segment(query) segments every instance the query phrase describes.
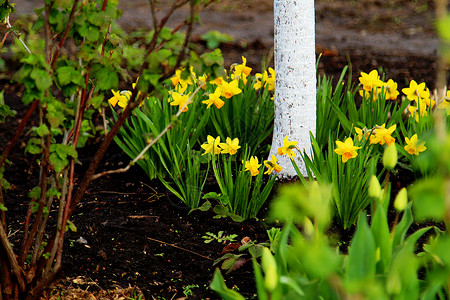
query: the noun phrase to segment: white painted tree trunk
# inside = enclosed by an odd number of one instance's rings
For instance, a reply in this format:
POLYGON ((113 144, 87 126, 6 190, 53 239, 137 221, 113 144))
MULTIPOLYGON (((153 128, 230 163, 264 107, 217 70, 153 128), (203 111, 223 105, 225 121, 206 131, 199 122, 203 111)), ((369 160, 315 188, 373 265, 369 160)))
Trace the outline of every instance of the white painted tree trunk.
MULTIPOLYGON (((298 141, 297 147, 311 156, 310 130, 315 136, 316 124, 316 81, 315 58, 315 31, 314 0, 274 0, 274 27, 275 51, 274 55, 276 76, 275 85, 275 110, 274 129, 271 153, 277 157, 278 163, 284 168, 278 177, 291 177, 297 175, 291 163, 290 158, 286 155, 280 157, 277 152, 278 148, 283 146, 283 139, 289 135, 289 141, 298 141)), ((306 168, 303 161, 297 151, 296 161, 303 175, 306 175, 306 168)))

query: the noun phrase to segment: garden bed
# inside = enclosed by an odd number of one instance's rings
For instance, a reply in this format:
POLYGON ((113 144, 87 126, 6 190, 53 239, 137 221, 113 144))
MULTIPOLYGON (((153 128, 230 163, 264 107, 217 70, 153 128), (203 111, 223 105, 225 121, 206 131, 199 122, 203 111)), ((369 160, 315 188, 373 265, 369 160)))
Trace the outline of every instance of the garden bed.
MULTIPOLYGON (((63 296, 67 299, 92 299, 91 293, 98 299, 117 299, 137 296, 142 292, 146 299, 218 299, 217 295, 208 288, 214 272, 213 262, 221 256, 225 246, 230 242, 213 241, 207 244, 203 237, 208 233, 218 234, 221 230, 227 235, 236 234, 235 242, 247 237, 254 241, 263 242, 268 239, 266 230, 272 226, 263 222, 269 206, 264 207, 260 214, 260 219, 237 223, 228 218, 215 219, 212 212, 195 211, 189 214, 189 210, 172 195, 157 181, 149 181, 146 175, 137 165, 126 173, 105 176, 93 182, 71 220, 77 226, 77 231, 68 233, 65 243, 63 270, 60 281, 45 293, 45 298, 63 296), (116 295, 106 294, 104 290, 116 290, 116 295)), ((353 68, 353 77, 357 78, 360 72, 380 68, 402 85, 406 85, 409 80, 425 81, 431 89, 435 79, 435 57, 429 53, 412 53, 406 50, 393 52, 372 49, 366 44, 359 47, 354 43, 342 41, 333 41, 333 37, 326 39, 322 36, 317 39, 322 44, 316 48, 318 53, 324 53, 319 65, 319 73, 337 78, 349 62, 348 55, 353 68)), ((27 194, 39 169, 30 168, 33 158, 22 155, 24 146, 19 144, 19 148, 9 158, 16 163, 6 171, 5 176, 14 186, 7 207, 15 207, 6 212, 13 232, 19 230, 27 203, 27 194)), ((245 47, 239 40, 222 46, 224 57, 229 63, 240 61, 240 55, 248 56, 250 65, 258 70, 261 59, 270 53, 271 46, 258 39, 247 40, 245 47)), ((382 19, 375 20, 368 24, 348 11, 344 14, 340 13, 346 1, 333 1, 333 9, 327 9, 325 1, 319 1, 317 16, 319 24, 322 19, 330 19, 330 13, 336 22, 343 26, 353 18, 372 33, 386 33, 377 26, 382 19)), ((234 287, 247 298, 252 298, 256 293, 252 264, 247 262, 240 268, 224 276, 228 287, 234 287)), ((116 145, 112 145, 98 170, 108 170, 125 166, 130 160, 116 145)), ((405 1, 389 1, 398 4, 396 12, 404 18, 404 22, 416 22, 416 27, 420 27, 423 20, 408 19, 406 15, 415 13, 417 8, 406 6, 400 8, 405 1)), ((4 148, 17 126, 17 119, 2 126, 0 149, 4 148)), ((20 92, 17 87, 11 87, 7 93, 6 102, 23 115, 23 108, 17 103, 20 92)), ((88 162, 96 145, 91 145, 80 152, 80 162, 88 162)), ((351 230, 346 232, 337 230, 340 240, 344 242, 351 239, 351 230)), ((399 190, 403 182, 409 182, 410 178, 395 178, 395 188, 399 190)), ((378 1, 367 1, 370 9, 381 9, 378 1)), ((250 12, 256 15, 266 12, 270 5, 263 12, 250 5, 250 12)), ((429 27, 418 30, 420 34, 431 35, 429 27)), ((231 7, 223 6, 217 9, 218 15, 231 7)), ((410 25, 398 28, 407 31, 410 25)), ((353 24, 352 31, 359 25, 353 24)))

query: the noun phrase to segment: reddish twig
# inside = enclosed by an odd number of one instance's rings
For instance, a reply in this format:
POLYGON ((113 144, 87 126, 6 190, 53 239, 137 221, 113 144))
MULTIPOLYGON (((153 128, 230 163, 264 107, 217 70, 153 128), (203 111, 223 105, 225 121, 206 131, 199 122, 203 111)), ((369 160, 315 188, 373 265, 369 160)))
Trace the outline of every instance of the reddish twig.
POLYGON ((0 225, 0 241, 6 253, 9 263, 8 265, 11 267, 13 273, 16 278, 19 285, 21 291, 23 292, 25 289, 25 282, 19 265, 18 262, 11 245, 7 237, 7 234, 3 225, 0 225))
POLYGON ((178 1, 174 1, 164 17, 163 17, 158 25, 154 30, 154 34, 149 44, 148 50, 146 54, 147 55, 151 53, 155 49, 157 41, 157 38, 160 32, 176 9, 182 6, 190 1, 191 0, 182 0, 184 1, 176 0, 178 1))
POLYGON ((192 33, 193 25, 195 14, 195 7, 194 0, 190 0, 190 18, 188 22, 188 28, 186 33, 184 42, 181 50, 177 58, 176 65, 175 63, 174 69, 178 69, 183 59, 190 40, 190 37, 192 33))
POLYGON ((26 300, 34 300, 39 299, 40 296, 43 290, 51 283, 55 280, 56 276, 60 273, 61 269, 61 267, 57 267, 59 268, 54 268, 51 273, 47 276, 43 277, 27 295, 26 300))
POLYGON ((108 1, 109 0, 104 0, 103 3, 101 10, 104 11, 105 11, 108 1))
POLYGON ((78 4, 79 0, 74 0, 74 2, 69 16, 69 20, 67 24, 63 34, 61 38, 53 56, 52 59, 50 66, 51 66, 51 70, 53 70, 57 59, 59 56, 60 51, 62 48, 64 44, 67 37, 67 35, 71 27, 72 23, 74 19, 76 8, 78 4))
POLYGON ((27 113, 22 120, 19 125, 16 131, 14 136, 2 154, 0 158, 0 168, 2 167, 10 152, 17 141, 23 130, 26 124, 35 110, 39 103, 39 101, 35 99, 27 112, 27 113))
POLYGON ((158 22, 156 14, 156 10, 154 4, 154 0, 149 0, 149 3, 151 11, 153 23, 153 27, 155 32, 156 32, 158 26, 158 22))
MULTIPOLYGON (((74 185, 75 175, 75 159, 73 158, 70 160, 69 175, 68 192, 66 197, 64 211, 61 224, 59 229, 60 231, 59 237, 57 243, 54 245, 57 247, 56 253, 53 251, 54 254, 56 254, 56 262, 55 267, 58 268, 61 266, 62 251, 65 232, 66 223, 70 216, 69 212, 71 205, 74 185)), ((85 88, 83 89, 80 101, 80 108, 79 106, 77 117, 74 128, 74 136, 72 144, 76 149, 79 137, 81 130, 81 126, 83 118, 83 114, 86 108, 87 104, 87 98, 92 94, 93 86, 88 97, 87 92, 88 86, 90 73, 89 67, 85 75, 85 88)))
POLYGON ((44 208, 46 202, 47 184, 47 177, 49 169, 49 152, 51 141, 51 136, 47 134, 45 141, 45 145, 43 148, 44 152, 43 157, 41 164, 41 180, 40 184, 41 192, 38 209, 35 218, 31 231, 27 240, 24 240, 24 246, 22 247, 23 251, 20 257, 20 262, 24 262, 27 256, 29 250, 33 242, 34 238, 38 232, 39 225, 42 220, 44 208))
MULTIPOLYGON (((104 57, 104 49, 107 41, 107 37, 108 37, 112 29, 112 22, 109 26, 108 30, 105 36, 102 46, 101 52, 101 56, 104 57)), ((109 0, 104 0, 101 11, 102 10, 103 12, 106 8, 108 1, 109 0)))
POLYGON ((109 26, 108 30, 105 36, 104 40, 102 44, 101 53, 102 59, 104 56, 104 52, 107 40, 108 37, 112 29, 112 22, 109 26))
POLYGON ((6 32, 2 40, 1 44, 1 48, 3 48, 5 42, 7 37, 8 36, 10 32, 8 32, 10 31, 6 32))

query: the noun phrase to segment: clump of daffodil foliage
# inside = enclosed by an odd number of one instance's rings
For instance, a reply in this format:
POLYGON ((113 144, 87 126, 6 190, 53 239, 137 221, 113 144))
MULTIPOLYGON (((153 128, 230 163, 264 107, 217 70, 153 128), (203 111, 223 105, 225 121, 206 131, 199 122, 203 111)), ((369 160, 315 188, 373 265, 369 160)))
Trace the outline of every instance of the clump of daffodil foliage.
MULTIPOLYGON (((342 75, 333 93, 330 81, 319 78, 317 109, 318 113, 318 128, 317 137, 311 136, 313 147, 313 155, 306 153, 302 154, 308 169, 309 179, 333 185, 333 203, 336 212, 335 217, 346 229, 354 224, 360 212, 371 202, 367 190, 371 176, 375 175, 379 178, 396 170, 377 167, 380 159, 385 148, 392 145, 400 153, 399 168, 413 172, 417 178, 432 174, 436 169, 423 167, 417 161, 418 157, 427 150, 426 140, 434 131, 433 114, 444 112, 445 117, 444 124, 448 128, 450 123, 448 117, 450 113, 449 104, 449 91, 439 100, 436 94, 432 95, 424 83, 417 84, 414 80, 399 92, 397 83, 391 79, 382 82, 377 71, 373 69, 369 74, 362 72, 359 79, 360 84, 356 89, 343 91, 342 75), (360 105, 356 104, 357 97, 361 97, 360 105), (327 97, 322 96, 321 92, 325 93, 327 97)), ((284 146, 278 150, 280 155, 287 154, 292 158, 295 145, 287 136, 284 141, 284 146)), ((303 178, 298 170, 299 177, 303 178)))
MULTIPOLYGON (((269 146, 261 143, 271 134, 273 117, 274 70, 270 68, 253 76, 243 56, 242 63, 232 65, 229 71, 224 70, 223 76, 214 77, 207 74, 197 75, 192 65, 178 70, 167 82, 162 99, 150 98, 135 112, 131 122, 121 132, 121 137, 115 140, 132 157, 136 157, 141 150, 170 124, 170 129, 137 163, 143 167, 151 179, 158 178, 177 196, 192 209, 199 206, 208 170, 212 166, 220 193, 209 194, 204 198, 217 200, 230 214, 255 217, 257 210, 249 214, 235 202, 241 191, 245 196, 245 201, 250 201, 247 189, 255 184, 250 180, 241 187, 239 173, 249 173, 249 178, 265 174, 269 175, 282 171, 275 156, 267 159, 269 146), (245 151, 238 151, 244 145, 245 151), (189 163, 188 158, 197 163, 189 163), (233 175, 232 169, 239 171, 233 175), (266 172, 260 170, 265 166, 266 172)), ((332 90, 331 81, 319 77, 317 109, 317 135, 312 137, 313 154, 299 153, 296 141, 290 141, 287 135, 278 151, 278 155, 288 155, 292 160, 298 153, 305 160, 310 178, 334 185, 333 202, 336 219, 346 228, 354 224, 358 215, 370 202, 367 190, 370 179, 375 174, 379 179, 387 172, 396 171, 377 168, 385 147, 394 144, 400 154, 399 167, 412 171, 419 177, 425 175, 416 160, 419 155, 427 150, 426 138, 433 130, 432 114, 437 109, 450 113, 448 92, 439 102, 424 84, 413 81, 399 92, 397 83, 391 79, 383 81, 376 70, 361 74, 360 85, 353 89, 343 87, 344 70, 336 89, 332 90), (361 104, 357 105, 356 97, 361 97, 361 104)), ((114 91, 109 103, 124 108, 131 91, 114 91)))
MULTIPOLYGON (((236 154, 240 148, 238 138, 231 139, 227 136, 226 143, 220 143, 220 136, 215 138, 209 135, 207 135, 207 142, 200 146, 206 151, 201 155, 209 155, 213 170, 220 192, 221 193, 212 192, 205 195, 205 199, 217 200, 219 204, 214 209, 219 216, 229 216, 236 220, 244 220, 248 218, 255 218, 261 208, 268 198, 272 189, 276 178, 272 173, 281 171, 283 168, 276 163, 276 158, 272 156, 272 160, 264 160, 261 165, 257 156, 251 156, 247 144, 242 155, 239 156, 244 159, 239 161, 236 154), (270 179, 265 184, 263 178, 264 174, 270 175, 270 179), (268 169, 263 173, 264 168, 268 169)), ((205 205, 207 208, 211 205, 208 200, 205 205)))
MULTIPOLYGON (((275 179, 272 173, 281 171, 281 167, 276 164, 276 158, 267 159, 269 147, 261 143, 272 133, 274 108, 273 99, 275 74, 272 67, 262 73, 251 74, 252 68, 248 67, 246 58, 242 56, 242 63, 232 65, 229 70, 223 70, 221 77, 206 73, 200 75, 196 73, 193 65, 178 69, 172 77, 167 80, 161 89, 162 98, 148 97, 139 108, 135 110, 129 122, 122 128, 116 141, 123 150, 134 159, 142 154, 142 159, 135 160, 146 172, 150 179, 159 179, 171 192, 192 209, 198 208, 206 179, 211 163, 220 191, 217 195, 210 194, 205 198, 217 200, 222 210, 226 209, 229 214, 243 218, 254 217, 268 197, 275 179), (233 175, 232 169, 240 170, 242 164, 242 170, 233 175), (263 179, 263 175, 269 175, 269 179, 263 179), (238 151, 241 147, 246 149, 242 152, 238 151), (151 148, 147 150, 149 144, 153 144, 151 148), (267 171, 261 170, 265 166, 267 171)), ((114 118, 117 119, 117 112, 126 108, 131 91, 127 90, 117 91, 111 89, 112 97, 108 100, 113 109, 114 118)))

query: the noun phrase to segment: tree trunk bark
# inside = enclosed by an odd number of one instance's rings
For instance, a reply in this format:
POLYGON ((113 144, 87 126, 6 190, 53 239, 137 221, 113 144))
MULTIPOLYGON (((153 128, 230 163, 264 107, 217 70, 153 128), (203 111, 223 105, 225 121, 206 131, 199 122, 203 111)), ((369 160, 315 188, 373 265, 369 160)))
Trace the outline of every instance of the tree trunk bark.
MULTIPOLYGON (((275 84, 275 108, 274 129, 271 152, 278 160, 278 164, 284 168, 277 176, 288 178, 297 175, 287 155, 279 156, 277 152, 278 148, 283 146, 283 139, 289 135, 289 141, 298 141, 297 146, 301 152, 311 155, 310 130, 315 136, 316 122, 316 104, 315 31, 314 0, 274 0, 274 39, 275 51, 274 55, 276 75, 275 84)), ((301 158, 298 154, 295 159, 303 175, 306 175, 306 168, 301 158)))

